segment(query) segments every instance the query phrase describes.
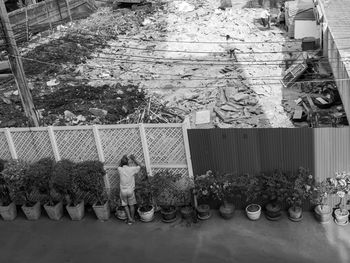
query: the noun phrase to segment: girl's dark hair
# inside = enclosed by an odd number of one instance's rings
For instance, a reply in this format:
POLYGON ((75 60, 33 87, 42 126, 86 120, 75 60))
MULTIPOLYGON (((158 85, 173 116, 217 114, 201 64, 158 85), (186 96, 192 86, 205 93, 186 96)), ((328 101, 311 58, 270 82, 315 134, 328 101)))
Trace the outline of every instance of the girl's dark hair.
POLYGON ((128 165, 129 159, 127 156, 128 155, 124 155, 121 159, 120 163, 120 167, 123 167, 124 165, 128 165))

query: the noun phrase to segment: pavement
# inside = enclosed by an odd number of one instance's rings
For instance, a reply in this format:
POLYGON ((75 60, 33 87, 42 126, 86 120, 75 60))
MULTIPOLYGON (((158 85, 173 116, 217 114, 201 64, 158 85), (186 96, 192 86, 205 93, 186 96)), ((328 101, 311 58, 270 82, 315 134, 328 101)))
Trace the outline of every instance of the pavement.
POLYGON ((350 226, 339 226, 332 222, 326 225, 318 224, 311 212, 305 212, 302 222, 291 222, 286 215, 279 221, 268 221, 263 216, 257 221, 249 221, 242 210, 236 211, 234 218, 227 220, 222 219, 218 214, 217 210, 213 210, 211 219, 190 225, 180 219, 172 223, 167 224, 160 221, 159 216, 151 223, 138 222, 130 226, 114 217, 107 221, 100 221, 95 218, 92 211, 88 211, 83 221, 71 221, 67 214, 59 221, 49 221, 44 211, 39 221, 27 221, 21 211, 15 220, 11 222, 0 221, 0 263, 29 262, 44 263, 103 262, 155 262, 196 262, 200 263, 213 262, 250 262, 287 263, 291 262, 344 263, 350 263, 350 226))

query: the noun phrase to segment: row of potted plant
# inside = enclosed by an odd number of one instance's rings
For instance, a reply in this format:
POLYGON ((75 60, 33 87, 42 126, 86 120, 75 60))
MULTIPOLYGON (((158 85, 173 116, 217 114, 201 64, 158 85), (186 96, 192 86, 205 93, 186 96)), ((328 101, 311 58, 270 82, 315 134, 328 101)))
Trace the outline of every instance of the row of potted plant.
POLYGON ((63 214, 64 204, 72 220, 80 220, 84 215, 84 205, 86 201, 91 203, 98 218, 104 219, 110 215, 109 206, 107 205, 108 197, 104 189, 104 183, 103 179, 105 172, 102 162, 96 161, 87 161, 76 163, 66 160, 55 162, 49 158, 45 158, 31 164, 20 160, 1 161, 3 170, 0 174, 0 213, 4 220, 13 220, 17 215, 16 205, 20 205, 24 213, 29 220, 35 220, 40 217, 42 204, 49 217, 54 220, 59 220, 63 214))
POLYGON ((335 222, 341 225, 347 224, 349 216, 349 212, 345 209, 344 200, 345 195, 349 193, 350 189, 350 174, 345 172, 336 174, 335 178, 327 178, 320 182, 316 182, 315 178, 308 169, 300 167, 296 173, 287 173, 279 170, 269 173, 255 175, 245 174, 240 175, 228 174, 216 174, 209 170, 205 175, 195 176, 195 186, 198 197, 201 203, 198 207, 198 215, 200 219, 206 219, 210 217, 210 208, 207 203, 211 200, 215 200, 221 203, 219 210, 222 217, 228 219, 233 217, 235 210, 234 201, 239 203, 243 200, 247 205, 245 210, 249 219, 256 220, 260 218, 261 212, 261 204, 264 204, 266 218, 270 220, 279 220, 282 215, 282 206, 285 202, 290 206, 288 209, 288 218, 293 221, 299 221, 303 219, 302 208, 304 202, 309 201, 316 205, 314 210, 317 218, 320 222, 328 222, 332 216, 332 209, 327 203, 327 196, 336 195, 340 196, 340 201, 334 212, 336 218, 335 222))
MULTIPOLYGON (((116 207, 116 216, 123 220, 126 216, 123 207, 119 206, 119 188, 112 189, 109 194, 105 191, 103 178, 106 174, 102 163, 98 161, 86 161, 77 163, 67 160, 56 162, 49 158, 45 158, 31 164, 20 160, 0 161, 0 215, 6 220, 14 220, 17 215, 16 205, 20 205, 28 220, 35 220, 40 217, 42 204, 50 219, 57 220, 63 217, 64 205, 72 220, 81 220, 84 216, 86 203, 91 205, 98 219, 109 220, 112 208, 116 207)), ((181 206, 180 210, 184 217, 192 215, 193 211, 190 201, 190 194, 188 189, 194 186, 191 179, 180 174, 163 171, 157 173, 151 177, 147 176, 146 170, 142 169, 136 177, 136 187, 135 191, 138 203, 138 213, 142 221, 148 222, 153 220, 155 211, 160 210, 164 222, 171 222, 177 219, 177 208, 181 206)))

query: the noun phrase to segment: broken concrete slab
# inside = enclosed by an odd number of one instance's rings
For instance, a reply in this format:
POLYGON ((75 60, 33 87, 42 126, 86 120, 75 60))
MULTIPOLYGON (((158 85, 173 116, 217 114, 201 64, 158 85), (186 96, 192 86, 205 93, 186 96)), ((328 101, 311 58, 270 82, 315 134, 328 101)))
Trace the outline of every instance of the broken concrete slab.
POLYGON ((210 110, 203 110, 201 111, 197 111, 195 114, 195 123, 196 125, 201 124, 205 124, 210 123, 211 119, 210 121, 211 117, 210 119, 211 114, 210 110))
POLYGON ((96 116, 101 117, 103 117, 107 115, 108 111, 106 110, 101 109, 97 108, 89 108, 89 112, 96 116))

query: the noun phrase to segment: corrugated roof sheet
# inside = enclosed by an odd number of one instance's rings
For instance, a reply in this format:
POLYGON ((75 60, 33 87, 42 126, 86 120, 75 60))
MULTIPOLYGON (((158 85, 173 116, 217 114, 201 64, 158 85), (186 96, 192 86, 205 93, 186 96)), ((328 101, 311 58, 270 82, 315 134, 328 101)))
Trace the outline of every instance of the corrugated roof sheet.
MULTIPOLYGON (((330 31, 333 37, 340 54, 344 60, 348 60, 350 56, 350 0, 318 0, 323 3, 325 20, 327 23, 330 31)), ((343 63, 347 66, 347 70, 350 74, 350 63, 343 63)))

